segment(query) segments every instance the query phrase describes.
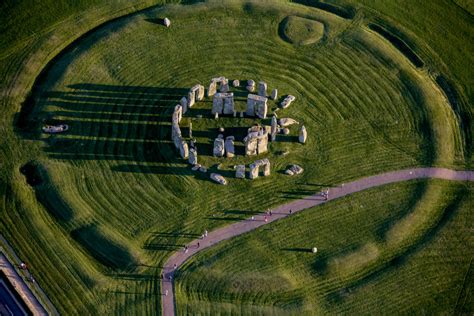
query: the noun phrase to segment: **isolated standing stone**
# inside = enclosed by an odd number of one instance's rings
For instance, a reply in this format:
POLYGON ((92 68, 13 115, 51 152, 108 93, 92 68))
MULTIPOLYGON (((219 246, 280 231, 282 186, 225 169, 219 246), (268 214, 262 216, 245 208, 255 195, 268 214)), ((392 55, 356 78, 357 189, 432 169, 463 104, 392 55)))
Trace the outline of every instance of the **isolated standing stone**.
POLYGON ((298 137, 299 142, 304 144, 306 142, 307 138, 307 133, 306 129, 304 125, 302 125, 299 132, 299 139, 298 137))
POLYGON ((271 95, 271 97, 270 97, 272 100, 276 100, 278 96, 278 91, 277 89, 273 89, 271 95))

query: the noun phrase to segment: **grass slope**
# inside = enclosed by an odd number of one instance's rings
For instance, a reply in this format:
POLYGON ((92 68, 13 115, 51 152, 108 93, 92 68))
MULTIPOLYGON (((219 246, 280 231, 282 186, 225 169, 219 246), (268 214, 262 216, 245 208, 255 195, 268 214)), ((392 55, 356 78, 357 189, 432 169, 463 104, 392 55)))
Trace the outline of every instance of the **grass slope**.
POLYGON ((468 279, 472 256, 465 256, 465 250, 473 247, 474 240, 471 234, 473 217, 470 207, 473 202, 472 187, 460 184, 455 187, 444 181, 415 181, 371 189, 301 213, 287 220, 281 221, 250 234, 227 241, 198 255, 185 264, 176 278, 177 305, 179 314, 218 313, 258 314, 262 313, 321 314, 347 313, 362 314, 384 314, 396 311, 403 314, 418 313, 452 313, 456 310, 472 312, 472 301, 462 299, 470 286, 468 279), (399 240, 414 229, 420 234, 406 243, 399 240), (311 254, 311 247, 318 247, 318 254, 311 254))

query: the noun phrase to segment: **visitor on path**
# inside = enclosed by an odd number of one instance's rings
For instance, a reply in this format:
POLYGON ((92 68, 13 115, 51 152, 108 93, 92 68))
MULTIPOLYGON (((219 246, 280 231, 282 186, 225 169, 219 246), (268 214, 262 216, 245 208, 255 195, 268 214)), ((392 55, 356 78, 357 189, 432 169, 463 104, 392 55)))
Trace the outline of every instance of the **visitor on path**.
POLYGON ((292 213, 292 209, 290 209, 289 212, 290 216, 292 213))
POLYGON ((207 237, 208 236, 208 232, 206 229, 204 232, 204 237, 207 237))
POLYGON ((268 217, 266 215, 264 218, 265 223, 266 222, 268 222, 268 217))
POLYGON ((201 247, 200 246, 200 243, 198 241, 197 243, 197 248, 201 247))
POLYGON ((187 253, 188 251, 188 247, 186 244, 184 247, 184 252, 187 253))
POLYGON ((270 209, 269 215, 272 216, 272 211, 270 209))
POLYGON ((168 296, 168 290, 165 291, 165 296, 168 296))
POLYGON ((327 188, 325 194, 325 200, 328 200, 329 196, 329 188, 327 188))
POLYGON ((255 218, 253 215, 251 218, 252 222, 255 218))
POLYGON ((173 269, 176 270, 177 268, 177 264, 174 264, 173 269))

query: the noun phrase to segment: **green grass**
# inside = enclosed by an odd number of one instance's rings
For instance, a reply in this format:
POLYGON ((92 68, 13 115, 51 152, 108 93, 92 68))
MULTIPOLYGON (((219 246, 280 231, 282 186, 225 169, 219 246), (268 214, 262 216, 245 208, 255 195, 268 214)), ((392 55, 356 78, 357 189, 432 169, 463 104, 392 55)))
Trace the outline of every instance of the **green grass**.
POLYGON ((306 45, 313 44, 321 40, 324 35, 324 26, 321 22, 300 17, 296 16, 289 16, 281 22, 280 28, 285 40, 291 43, 299 45, 306 45))
POLYGON ((178 314, 215 313, 335 314, 343 313, 360 314, 386 314, 395 311, 402 314, 421 313, 451 314, 455 311, 472 312, 472 300, 462 300, 471 287, 468 274, 472 259, 465 251, 473 246, 474 240, 471 235, 473 215, 470 209, 473 202, 472 186, 455 185, 442 181, 417 181, 391 185, 369 190, 305 211, 295 216, 261 228, 254 232, 222 243, 194 257, 185 264, 176 278, 177 306, 178 314), (313 246, 318 248, 317 254, 310 253, 313 246), (410 235, 409 242, 398 239, 410 235), (414 237, 411 231, 415 226, 418 233, 414 237))
MULTIPOLYGON (((202 232, 246 217, 251 213, 319 190, 319 186, 308 188, 307 183, 338 183, 383 171, 421 165, 435 165, 462 168, 469 159, 465 154, 464 126, 458 126, 452 111, 432 79, 432 69, 446 72, 458 87, 467 86, 469 69, 457 53, 446 52, 448 45, 461 45, 463 35, 449 41, 438 36, 436 45, 417 23, 415 41, 443 50, 438 58, 428 49, 422 56, 430 68, 416 69, 389 43, 366 27, 377 13, 363 11, 352 21, 310 7, 278 1, 262 4, 258 2, 214 1, 186 6, 177 5, 153 9, 107 24, 81 39, 53 62, 43 74, 27 104, 35 105, 25 118, 29 128, 19 131, 13 122, 35 79, 49 60, 80 35, 104 21, 145 7, 156 2, 119 2, 86 1, 72 4, 44 2, 38 3, 2 4, 12 18, 2 26, 7 34, 1 41, 0 72, 3 80, 2 103, 5 107, 0 126, 3 136, 0 144, 2 213, 0 217, 1 230, 33 268, 38 280, 61 312, 66 314, 142 312, 155 315, 160 308, 159 272, 161 264, 170 253, 202 232), (210 78, 218 75, 241 79, 264 80, 284 94, 296 94, 297 102, 279 115, 292 117, 304 123, 309 131, 309 141, 305 146, 294 142, 297 130, 270 146, 272 177, 255 181, 232 179, 227 187, 217 186, 179 160, 169 140, 171 110, 188 88, 198 82, 207 85, 210 78), (279 27, 287 16, 298 16, 325 23, 325 35, 316 45, 300 46, 287 43, 279 36, 279 27), (41 171, 44 182, 32 188, 18 169, 32 160, 41 171), (55 136, 39 135, 42 122, 65 121, 72 128, 67 134, 55 136), (289 178, 278 172, 289 163, 300 163, 306 170, 301 177, 289 178), (157 21, 165 15, 172 19, 172 28, 164 29, 157 21), (289 150, 291 155, 283 157, 276 153, 289 150), (19 19, 26 22, 16 29, 19 19)), ((193 120, 194 134, 198 138, 200 162, 226 175, 233 175, 233 164, 253 162, 254 158, 218 159, 210 156, 210 148, 218 126, 237 133, 255 120, 211 119, 209 98, 191 110, 191 114, 204 114, 203 120, 193 120)), ((393 9, 391 22, 401 20, 399 12, 393 9)), ((455 26, 464 29, 463 17, 455 26)), ((470 95, 461 89, 461 96, 470 95)))

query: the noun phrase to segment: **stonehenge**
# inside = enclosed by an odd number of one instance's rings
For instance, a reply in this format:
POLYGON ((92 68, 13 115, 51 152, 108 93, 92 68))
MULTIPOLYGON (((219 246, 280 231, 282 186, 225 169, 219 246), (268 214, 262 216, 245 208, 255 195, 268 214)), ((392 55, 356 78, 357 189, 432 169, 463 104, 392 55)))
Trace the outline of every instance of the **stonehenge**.
POLYGON ((212 114, 233 114, 235 110, 234 95, 233 93, 223 93, 219 92, 221 93, 216 93, 213 97, 212 114))
POLYGON ((270 174, 270 161, 267 159, 260 159, 249 165, 250 170, 249 175, 249 179, 254 179, 258 177, 259 177, 260 166, 261 167, 263 167, 263 176, 269 176, 270 174))
POLYGON ((267 95, 267 84, 265 82, 261 81, 260 83, 259 81, 258 90, 258 95, 261 96, 266 97, 267 95))
POLYGON ((248 128, 248 135, 244 138, 245 148, 245 154, 249 156, 256 155, 264 153, 268 151, 268 131, 264 128, 258 125, 248 128))
POLYGON ((296 99, 293 95, 289 95, 281 102, 280 107, 284 109, 288 107, 289 107, 289 105, 296 99))
POLYGON ((302 125, 299 131, 299 135, 298 139, 300 143, 304 144, 306 142, 307 138, 307 133, 306 129, 304 125, 302 125))
POLYGON ((246 115, 249 116, 256 116, 262 119, 265 119, 267 114, 267 103, 268 99, 265 97, 253 94, 249 94, 247 100, 247 104, 246 115))
POLYGON ((217 93, 217 84, 219 84, 219 92, 221 92, 225 93, 229 91, 229 86, 228 81, 229 80, 222 76, 220 77, 214 78, 212 79, 207 92, 207 96, 210 97, 217 93))
POLYGON ((190 109, 194 104, 197 101, 201 101, 204 97, 204 86, 198 84, 194 86, 193 86, 188 93, 187 104, 187 105, 190 109))
MULTIPOLYGON (((198 155, 193 136, 193 123, 189 118, 185 122, 189 123, 188 143, 182 133, 180 126, 184 115, 196 102, 204 99, 205 87, 197 83, 188 92, 187 96, 183 96, 173 109, 171 120, 171 140, 182 159, 186 159, 194 171, 207 172, 207 168, 198 163, 198 155)), ((289 127, 300 123, 294 119, 286 117, 278 119, 276 113, 278 109, 273 112, 270 126, 257 124, 247 129, 247 134, 242 141, 244 145, 244 152, 246 156, 254 156, 268 152, 268 141, 276 141, 277 134, 281 133, 287 135, 291 132, 289 127)), ((239 117, 244 118, 244 112, 239 109, 240 116, 237 112, 234 97, 234 93, 230 91, 229 80, 224 77, 218 77, 212 79, 206 96, 212 97, 212 107, 211 112, 216 120, 221 115, 232 115, 235 119, 239 117)), ((267 84, 263 81, 259 81, 257 94, 248 93, 245 114, 249 117, 255 117, 261 119, 266 119, 269 108, 268 99, 275 101, 278 97, 278 89, 273 89, 269 97, 267 93, 267 84)), ((217 157, 233 158, 236 154, 235 136, 224 136, 227 129, 223 125, 218 129, 219 135, 213 141, 212 156, 217 157)), ((249 165, 248 179, 255 179, 262 175, 271 176, 271 165, 268 158, 263 158, 255 161, 249 165)), ((298 175, 304 171, 301 166, 294 164, 288 166, 284 172, 288 175, 298 175)), ((236 178, 246 179, 246 169, 245 163, 234 166, 236 178)), ((298 142, 305 144, 308 136, 305 126, 301 125, 298 132, 298 142)), ((211 173, 210 179, 220 184, 227 185, 227 180, 219 173, 211 173)), ((287 108, 296 98, 289 94, 279 105, 280 109, 287 108)), ((256 90, 256 82, 249 79, 246 88, 250 93, 256 90)), ((241 81, 234 79, 231 87, 240 87, 241 81)), ((198 114, 196 118, 202 118, 203 114, 198 114)))

